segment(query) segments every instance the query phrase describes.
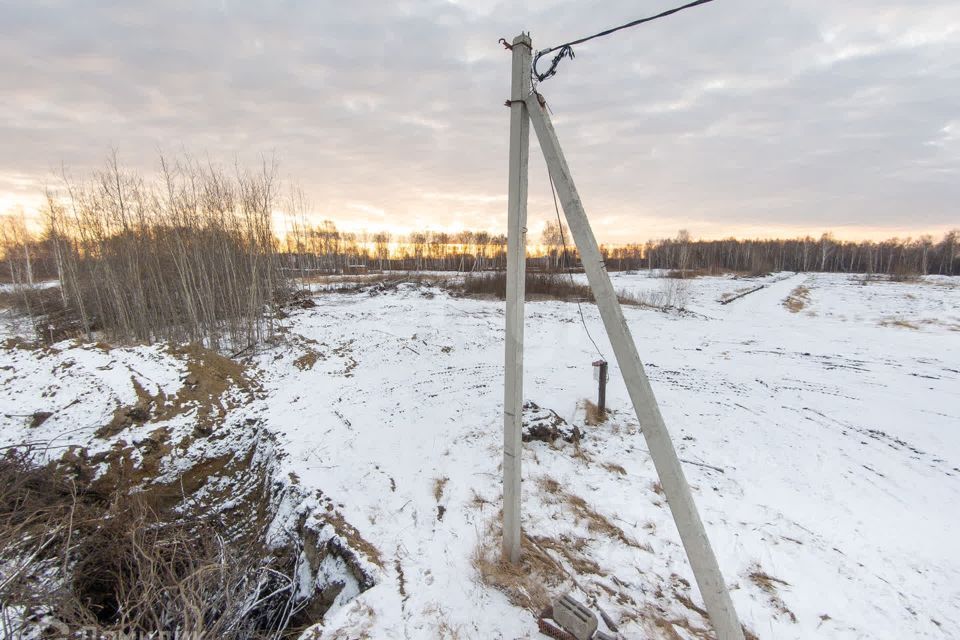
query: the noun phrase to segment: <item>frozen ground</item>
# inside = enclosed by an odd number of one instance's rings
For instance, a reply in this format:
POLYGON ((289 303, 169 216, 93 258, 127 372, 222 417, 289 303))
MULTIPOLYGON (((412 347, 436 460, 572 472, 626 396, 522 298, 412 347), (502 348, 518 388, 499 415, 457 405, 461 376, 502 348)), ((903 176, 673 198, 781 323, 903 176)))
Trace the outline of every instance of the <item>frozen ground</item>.
MULTIPOLYGON (((840 275, 781 274, 762 279, 698 278, 682 284, 686 313, 627 307, 626 313, 743 623, 760 638, 948 638, 960 636, 960 419, 960 282, 933 278, 907 283, 871 282, 840 275), (762 284, 767 286, 725 306, 718 300, 762 284)), ((359 595, 347 588, 322 624, 305 635, 320 638, 536 638, 535 617, 479 581, 472 561, 479 546, 496 542, 500 490, 503 306, 500 302, 457 298, 434 288, 403 284, 394 292, 317 295, 315 308, 296 311, 285 321, 288 341, 250 360, 264 397, 242 408, 275 434, 287 455, 278 461, 277 477, 323 494, 379 553, 378 584, 359 595)), ((708 638, 698 594, 615 364, 607 393, 613 416, 600 427, 583 426, 582 400, 595 395, 590 364, 597 357, 571 303, 528 303, 525 397, 586 431, 580 450, 567 443, 524 445, 524 531, 569 573, 568 587, 616 621, 624 638, 708 638)), ((165 388, 182 372, 157 349, 123 350, 108 366, 90 345, 67 368, 27 350, 0 350, 0 447, 27 437, 50 437, 58 429, 84 427, 61 438, 89 444, 96 425, 133 392, 124 386, 130 375, 165 388), (66 406, 33 434, 21 417, 52 405, 66 406)), ((668 279, 615 273, 615 287, 641 296, 662 293, 668 279)), ((594 306, 583 305, 588 327, 605 355, 613 359, 594 306)))

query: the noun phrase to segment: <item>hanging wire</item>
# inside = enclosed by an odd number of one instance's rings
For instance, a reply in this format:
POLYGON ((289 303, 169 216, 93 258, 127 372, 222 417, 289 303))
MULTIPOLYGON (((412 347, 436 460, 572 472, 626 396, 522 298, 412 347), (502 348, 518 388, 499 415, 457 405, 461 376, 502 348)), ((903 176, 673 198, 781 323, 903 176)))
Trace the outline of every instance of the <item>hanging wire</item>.
MULTIPOLYGON (((558 226, 563 250, 563 258, 564 264, 566 267, 567 251, 563 226, 560 215, 555 185, 550 171, 548 166, 547 170, 550 183, 558 226)), ((606 359, 604 355, 593 338, 587 326, 579 297, 575 297, 582 326, 588 338, 602 361, 606 359)), ((571 285, 576 285, 571 269, 567 269, 567 273, 570 279, 571 285)))
POLYGON ((593 39, 609 35, 618 31, 672 15, 683 10, 711 2, 714 0, 695 0, 684 5, 670 9, 655 15, 643 18, 584 37, 552 47, 538 51, 532 63, 532 71, 535 78, 541 82, 556 74, 557 67, 564 57, 574 58, 573 46, 578 45, 593 39), (554 51, 558 51, 557 55, 552 59, 550 67, 543 73, 538 72, 537 66, 541 57, 554 51))

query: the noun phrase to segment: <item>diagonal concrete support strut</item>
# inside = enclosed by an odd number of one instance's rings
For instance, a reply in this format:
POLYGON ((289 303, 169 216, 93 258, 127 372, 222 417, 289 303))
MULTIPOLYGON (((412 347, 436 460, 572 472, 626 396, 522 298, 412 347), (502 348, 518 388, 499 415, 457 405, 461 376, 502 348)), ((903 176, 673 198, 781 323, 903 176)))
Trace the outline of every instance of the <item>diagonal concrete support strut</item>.
POLYGON ((712 624, 720 640, 744 640, 743 632, 689 487, 624 316, 549 116, 536 95, 531 93, 525 97, 528 113, 556 188, 604 324, 662 486, 712 624))

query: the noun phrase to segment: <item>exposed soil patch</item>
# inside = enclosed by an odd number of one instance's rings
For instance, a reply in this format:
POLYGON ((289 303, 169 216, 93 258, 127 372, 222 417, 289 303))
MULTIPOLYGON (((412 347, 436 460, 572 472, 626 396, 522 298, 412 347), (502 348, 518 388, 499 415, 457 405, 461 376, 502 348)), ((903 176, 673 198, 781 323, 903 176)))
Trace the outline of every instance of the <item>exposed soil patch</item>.
POLYGON ((311 370, 319 358, 320 354, 313 350, 309 350, 294 361, 294 366, 301 370, 311 370))
POLYGON ((353 357, 353 345, 355 341, 352 338, 343 342, 331 351, 333 354, 345 360, 346 362, 344 369, 338 373, 345 377, 353 377, 353 372, 360 363, 353 357))
POLYGON ((149 394, 135 377, 130 377, 138 400, 131 406, 117 406, 111 421, 98 430, 97 436, 103 438, 111 437, 136 424, 165 421, 195 411, 195 430, 198 435, 211 435, 229 411, 253 399, 257 388, 242 365, 211 350, 194 345, 170 348, 170 353, 185 363, 188 374, 183 378, 183 385, 175 395, 168 396, 161 391, 155 395, 149 394))
POLYGON ((36 428, 40 426, 49 418, 54 414, 52 412, 44 411, 35 412, 31 415, 30 426, 32 428, 36 428))
POLYGON ((579 428, 570 425, 553 410, 544 408, 531 401, 526 401, 523 406, 522 442, 539 441, 551 443, 559 439, 572 443, 577 442, 581 439, 582 433, 579 428))

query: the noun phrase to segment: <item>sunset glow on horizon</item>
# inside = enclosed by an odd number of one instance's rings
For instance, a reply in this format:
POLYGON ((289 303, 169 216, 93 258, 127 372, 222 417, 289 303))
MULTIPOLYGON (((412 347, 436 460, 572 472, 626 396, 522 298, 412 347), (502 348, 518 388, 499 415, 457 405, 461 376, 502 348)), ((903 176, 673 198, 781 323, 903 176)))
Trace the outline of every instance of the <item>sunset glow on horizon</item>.
MULTIPOLYGON (((123 167, 147 178, 156 175, 160 154, 252 170, 265 160, 275 162, 284 185, 302 189, 310 224, 332 219, 340 229, 354 233, 481 230, 496 234, 506 232, 509 57, 496 40, 528 28, 537 47, 633 14, 633 2, 607 3, 602 12, 571 4, 561 11, 538 6, 428 2, 393 8, 338 5, 269 6, 246 2, 87 7, 80 28, 70 4, 14 2, 0 8, 8 36, 0 48, 6 100, 0 108, 0 215, 24 216, 39 231, 46 187, 62 191, 63 175, 82 182, 101 167, 114 148, 123 167)), ((821 0, 771 6, 760 16, 747 0, 726 0, 644 30, 583 45, 557 76, 541 85, 599 242, 615 246, 674 236, 682 228, 698 239, 833 236, 844 241, 939 236, 960 225, 960 84, 954 60, 960 59, 960 31, 943 26, 960 23, 960 6, 943 0, 923 4, 888 1, 835 4, 821 0)), ((533 241, 556 214, 535 136, 530 155, 529 235, 533 241)), ((669 5, 654 1, 650 12, 669 5)))

